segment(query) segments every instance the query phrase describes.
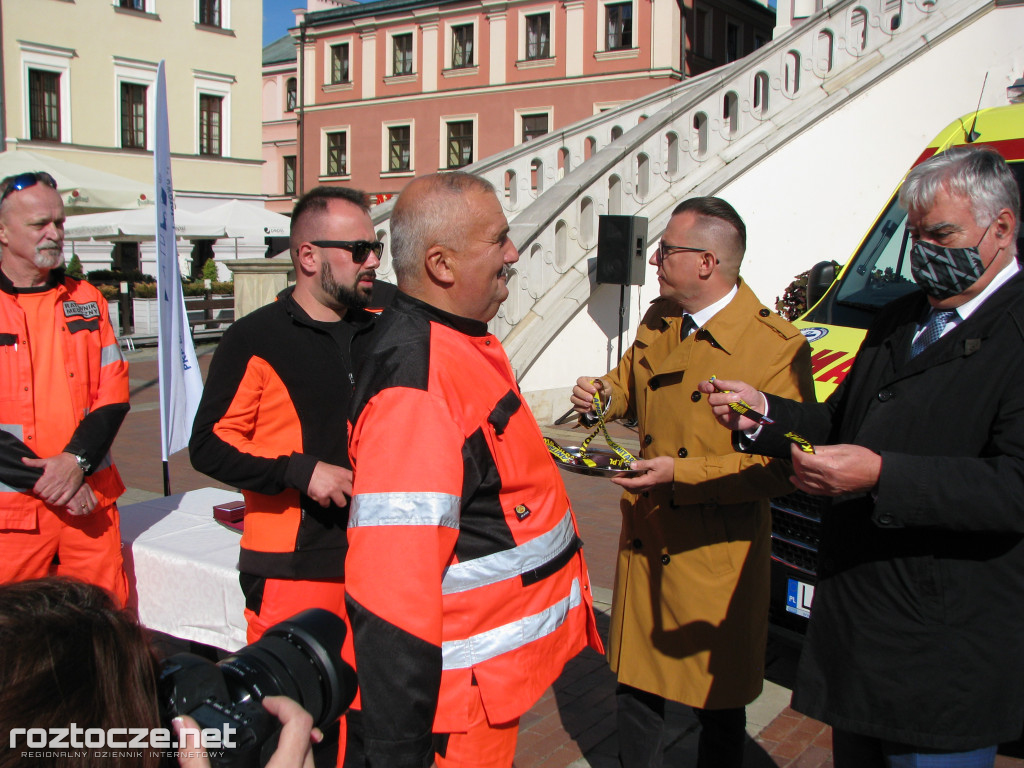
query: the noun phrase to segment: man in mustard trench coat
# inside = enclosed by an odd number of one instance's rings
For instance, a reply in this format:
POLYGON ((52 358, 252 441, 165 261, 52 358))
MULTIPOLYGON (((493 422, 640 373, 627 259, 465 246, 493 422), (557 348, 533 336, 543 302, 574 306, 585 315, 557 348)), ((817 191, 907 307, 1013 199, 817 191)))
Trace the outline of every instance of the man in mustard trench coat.
POLYGON ((756 388, 799 400, 813 399, 809 346, 796 328, 763 306, 738 276, 746 242, 745 225, 731 205, 716 197, 689 198, 676 207, 650 264, 657 267, 660 295, 643 318, 635 341, 615 369, 602 378, 580 377, 571 398, 579 413, 590 411, 595 390, 608 405, 607 419, 637 418, 643 458, 633 465, 640 475, 612 479, 625 489, 608 650, 609 665, 618 677, 617 699, 620 764, 626 768, 655 768, 662 765, 665 699, 692 706, 702 726, 698 749, 698 768, 741 767, 745 736, 745 706, 762 691, 769 597, 770 519, 768 498, 789 493, 790 462, 737 453, 698 390, 698 382, 710 378, 756 377, 756 388))

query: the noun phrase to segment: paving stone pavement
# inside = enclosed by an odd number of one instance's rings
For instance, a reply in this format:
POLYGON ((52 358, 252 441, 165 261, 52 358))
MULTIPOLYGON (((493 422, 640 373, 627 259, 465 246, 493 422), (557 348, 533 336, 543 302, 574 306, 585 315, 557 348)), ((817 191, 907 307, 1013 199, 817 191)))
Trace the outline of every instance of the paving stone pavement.
MULTIPOLYGON (((515 768, 618 768, 614 700, 615 681, 602 657, 589 649, 570 662, 555 684, 522 719, 515 768)), ((797 650, 782 642, 770 641, 766 667, 768 678, 762 696, 748 708, 745 768, 832 768, 831 733, 827 726, 790 710, 787 704, 797 650)), ((119 502, 123 505, 162 495, 156 353, 152 347, 129 352, 132 407, 113 446, 114 458, 129 489, 119 502)), ((604 479, 565 473, 564 477, 579 523, 592 580, 599 630, 606 637, 619 527, 618 488, 604 479)), ((695 765, 698 725, 688 707, 670 704, 667 710, 666 768, 695 765)), ((176 493, 207 486, 227 488, 192 469, 185 450, 169 457, 171 492, 176 493)), ((581 442, 580 430, 566 427, 542 427, 543 432, 564 445, 581 442)), ((629 450, 637 450, 636 434, 619 424, 610 427, 613 437, 629 450)), ((1024 759, 999 755, 996 768, 1024 768, 1024 759)), ((204 377, 215 346, 205 345, 197 349, 204 377)))

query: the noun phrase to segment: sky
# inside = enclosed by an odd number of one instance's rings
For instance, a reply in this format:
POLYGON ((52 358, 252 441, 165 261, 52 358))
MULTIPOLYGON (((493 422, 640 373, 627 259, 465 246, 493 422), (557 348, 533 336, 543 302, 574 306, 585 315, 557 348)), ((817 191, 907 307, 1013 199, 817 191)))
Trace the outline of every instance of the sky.
POLYGON ((294 26, 295 20, 294 14, 290 11, 294 8, 302 8, 306 6, 305 0, 263 0, 263 46, 269 44, 284 35, 289 27, 294 26))

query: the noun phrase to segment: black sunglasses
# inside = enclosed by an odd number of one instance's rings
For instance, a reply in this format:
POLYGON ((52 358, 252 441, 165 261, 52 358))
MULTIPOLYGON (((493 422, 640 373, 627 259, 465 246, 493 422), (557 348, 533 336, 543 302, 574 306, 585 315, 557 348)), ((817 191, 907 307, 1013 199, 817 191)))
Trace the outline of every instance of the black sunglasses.
POLYGON ((363 240, 355 241, 331 240, 319 240, 317 241, 310 241, 310 244, 322 248, 339 248, 347 250, 351 252, 353 262, 357 264, 361 264, 365 262, 371 252, 379 259, 383 253, 384 243, 380 241, 374 241, 372 242, 363 240))
POLYGON ((54 178, 48 172, 26 172, 5 178, 0 184, 4 191, 0 195, 0 204, 2 204, 11 193, 15 191, 19 191, 34 186, 40 181, 53 189, 57 189, 57 184, 54 178))

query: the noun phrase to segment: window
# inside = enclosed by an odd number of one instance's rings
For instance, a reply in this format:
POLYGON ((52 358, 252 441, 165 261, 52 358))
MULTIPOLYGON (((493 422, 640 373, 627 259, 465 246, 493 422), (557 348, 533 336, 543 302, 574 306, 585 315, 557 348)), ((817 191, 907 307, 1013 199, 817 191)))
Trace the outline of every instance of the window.
POLYGON ((452 49, 451 68, 463 68, 473 66, 473 42, 474 28, 472 23, 452 26, 452 49))
POLYGON ((296 156, 283 156, 283 170, 284 174, 283 183, 283 194, 290 195, 294 196, 296 191, 296 156))
POLYGON ((330 82, 333 84, 344 83, 348 83, 350 79, 349 68, 349 43, 342 43, 330 46, 331 68, 330 82))
POLYGON ((223 97, 201 94, 199 98, 200 102, 199 133, 199 155, 222 156, 221 130, 222 126, 222 109, 223 97))
POLYGON ((327 133, 327 176, 339 176, 347 174, 347 144, 345 131, 327 133))
POLYGON ((632 2, 610 3, 605 6, 607 35, 606 36, 606 50, 612 50, 632 48, 632 2))
POLYGON ((119 0, 119 7, 124 8, 141 11, 145 11, 145 0, 119 0))
POLYGON ((220 0, 199 0, 199 23, 205 25, 217 27, 221 27, 221 4, 220 0))
POLYGON ((60 88, 60 73, 29 69, 29 80, 30 138, 33 140, 61 142, 61 115, 59 86, 60 88))
POLYGON ((409 126, 393 126, 388 128, 388 170, 392 172, 410 171, 410 145, 411 131, 409 126))
POLYGON ((447 168, 452 169, 462 167, 471 163, 473 158, 473 121, 456 121, 447 123, 448 150, 447 157, 447 168))
POLYGON ((712 9, 708 8, 696 8, 694 39, 694 43, 697 55, 706 58, 711 58, 713 53, 712 48, 712 9))
POLYGON ((296 110, 297 106, 297 78, 289 78, 286 82, 286 99, 285 112, 292 112, 296 110))
POLYGON ((146 149, 147 123, 147 87, 141 84, 121 82, 121 144, 122 148, 146 149))
POLYGON ((726 61, 731 62, 736 60, 741 57, 742 53, 741 46, 741 30, 739 25, 735 22, 729 21, 726 28, 726 61))
POLYGON ((548 114, 536 114, 532 115, 522 115, 522 139, 524 142, 548 133, 548 114))
POLYGON ((393 75, 406 75, 413 74, 413 38, 412 33, 395 34, 392 39, 393 43, 393 75))
POLYGON ((526 17, 526 44, 525 59, 533 60, 550 58, 550 13, 531 15, 526 17))

